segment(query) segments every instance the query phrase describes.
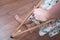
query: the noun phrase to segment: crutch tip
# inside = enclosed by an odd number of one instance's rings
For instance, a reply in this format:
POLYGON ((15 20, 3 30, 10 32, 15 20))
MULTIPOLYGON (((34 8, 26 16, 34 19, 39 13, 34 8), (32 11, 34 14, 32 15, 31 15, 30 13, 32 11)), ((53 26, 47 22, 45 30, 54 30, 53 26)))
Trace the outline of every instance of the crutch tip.
POLYGON ((10 36, 10 38, 15 38, 11 36, 10 36))

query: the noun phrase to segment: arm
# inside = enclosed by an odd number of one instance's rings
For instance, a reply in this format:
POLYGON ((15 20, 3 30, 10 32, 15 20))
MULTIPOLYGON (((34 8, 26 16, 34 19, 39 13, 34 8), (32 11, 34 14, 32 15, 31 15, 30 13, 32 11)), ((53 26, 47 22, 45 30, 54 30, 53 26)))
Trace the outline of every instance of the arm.
POLYGON ((49 19, 50 19, 54 18, 52 19, 60 18, 60 2, 59 2, 51 8, 48 12, 45 10, 41 8, 34 9, 34 13, 33 11, 34 14, 34 17, 38 20, 45 21, 49 19))
POLYGON ((52 19, 59 18, 60 18, 60 2, 59 2, 51 8, 48 13, 48 19, 54 18, 52 19))

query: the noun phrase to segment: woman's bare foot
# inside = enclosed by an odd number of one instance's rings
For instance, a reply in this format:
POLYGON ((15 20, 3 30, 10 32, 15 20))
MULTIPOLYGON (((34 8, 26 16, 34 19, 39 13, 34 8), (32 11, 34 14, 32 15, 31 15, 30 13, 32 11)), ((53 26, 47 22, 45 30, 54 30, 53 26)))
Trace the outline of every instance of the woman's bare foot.
MULTIPOLYGON (((20 23, 22 23, 23 20, 17 15, 15 15, 15 19, 20 23)), ((32 22, 28 20, 28 21, 23 24, 28 24, 32 23, 32 22)))
MULTIPOLYGON (((32 21, 27 20, 23 25, 24 26, 28 28, 29 28, 35 25, 36 24, 33 25, 32 21)), ((21 18, 20 19, 18 15, 15 15, 15 19, 21 24, 23 20, 21 18)), ((32 31, 31 29, 30 33, 34 32, 32 31)), ((21 31, 20 29, 19 33, 21 31)))
MULTIPOLYGON (((18 15, 15 15, 15 19, 21 24, 23 20, 21 18, 20 19, 18 15)), ((26 25, 33 23, 32 22, 28 20, 29 21, 27 21, 23 24, 26 25)))
POLYGON ((23 20, 17 15, 15 15, 15 19, 21 24, 23 20))

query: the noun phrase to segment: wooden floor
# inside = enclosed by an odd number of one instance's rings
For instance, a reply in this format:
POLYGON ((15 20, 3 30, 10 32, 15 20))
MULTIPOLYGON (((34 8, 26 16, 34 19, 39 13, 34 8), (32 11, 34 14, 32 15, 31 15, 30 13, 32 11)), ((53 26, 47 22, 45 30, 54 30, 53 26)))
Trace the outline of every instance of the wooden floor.
POLYGON ((38 30, 36 30, 32 33, 28 33, 30 32, 23 34, 25 35, 20 35, 17 37, 13 39, 10 38, 10 37, 13 31, 14 33, 15 29, 19 26, 19 23, 14 19, 16 18, 14 18, 16 14, 19 15, 24 21, 24 19, 30 11, 31 11, 35 4, 37 4, 39 0, 0 0, 0 40, 60 40, 60 35, 59 34, 52 38, 51 38, 47 35, 43 37, 40 37, 38 33, 38 30))

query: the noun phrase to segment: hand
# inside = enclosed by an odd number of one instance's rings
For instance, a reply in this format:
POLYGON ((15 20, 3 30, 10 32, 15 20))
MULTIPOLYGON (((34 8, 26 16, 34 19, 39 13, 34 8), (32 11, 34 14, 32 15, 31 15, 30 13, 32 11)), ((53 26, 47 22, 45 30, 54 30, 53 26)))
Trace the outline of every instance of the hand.
POLYGON ((35 18, 36 19, 42 21, 46 21, 47 19, 47 15, 48 17, 47 12, 47 11, 41 8, 35 8, 33 13, 35 18))

